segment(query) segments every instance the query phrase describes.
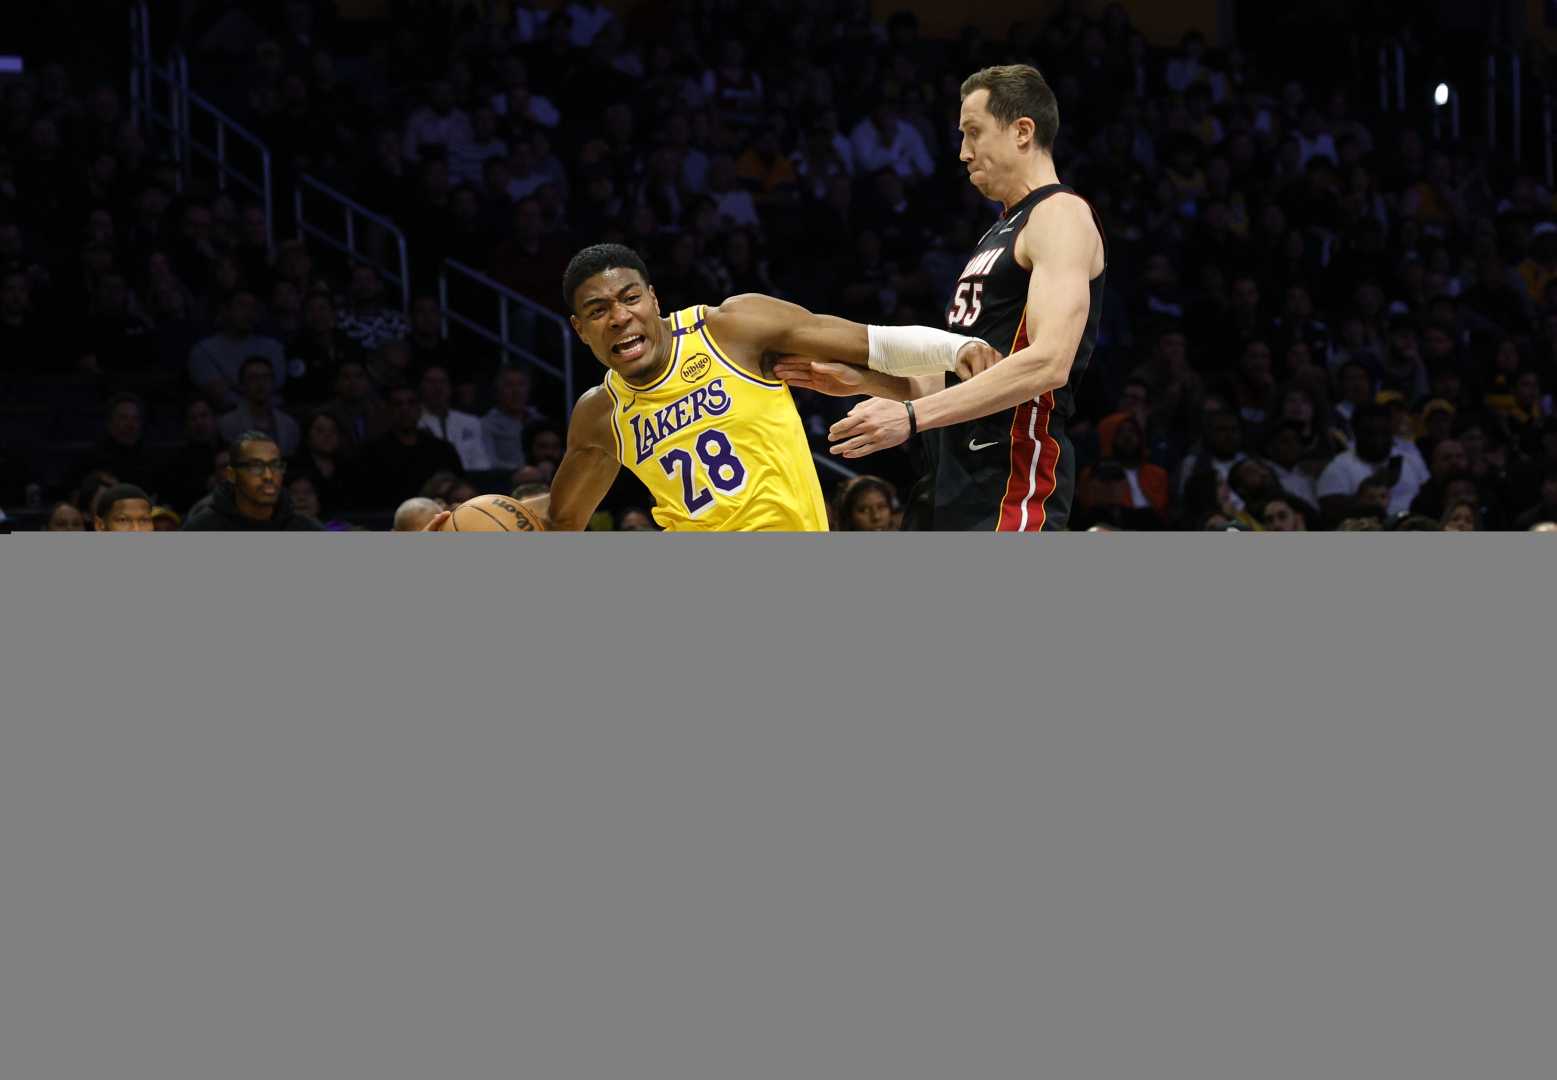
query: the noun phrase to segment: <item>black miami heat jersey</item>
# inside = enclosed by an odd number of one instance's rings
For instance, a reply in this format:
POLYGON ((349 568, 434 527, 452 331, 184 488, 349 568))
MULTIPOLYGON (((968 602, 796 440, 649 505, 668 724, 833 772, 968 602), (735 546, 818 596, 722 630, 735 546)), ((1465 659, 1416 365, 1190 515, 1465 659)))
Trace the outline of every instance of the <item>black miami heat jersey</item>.
MULTIPOLYGON (((934 529, 956 531, 1062 531, 1068 522, 1074 490, 1075 455, 1064 429, 1074 410, 1074 387, 1079 384, 1096 343, 1106 273, 1106 269, 1090 282, 1090 311, 1066 386, 1001 412, 927 433, 935 493, 934 529)), ((979 337, 1007 356, 1028 345, 1025 311, 1031 273, 1016 262, 1014 244, 1033 209, 1042 201, 1058 193, 1076 194, 1069 186, 1057 184, 1036 189, 1014 205, 986 232, 963 270, 946 311, 946 327, 953 332, 979 337)), ((946 384, 956 386, 958 376, 949 373, 946 384)), ((1101 238, 1103 228, 1093 214, 1101 238)))

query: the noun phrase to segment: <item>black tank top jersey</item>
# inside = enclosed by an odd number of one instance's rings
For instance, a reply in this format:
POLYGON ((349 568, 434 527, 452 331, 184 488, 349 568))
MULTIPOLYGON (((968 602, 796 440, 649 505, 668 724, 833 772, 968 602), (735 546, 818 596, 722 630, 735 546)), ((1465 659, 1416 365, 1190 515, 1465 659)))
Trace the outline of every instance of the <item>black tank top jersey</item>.
MULTIPOLYGON (((1070 515, 1075 479, 1075 453, 1064 431, 1074 409, 1074 389, 1085 372, 1097 339, 1106 273, 1106 269, 1090 282, 1090 311, 1066 386, 999 413, 929 432, 926 441, 935 480, 935 530, 1063 531, 1070 515)), ((948 330, 981 338, 1007 356, 1028 345, 1025 311, 1031 273, 1016 262, 1014 245, 1031 212, 1042 201, 1058 193, 1076 194, 1069 186, 1056 184, 1034 190, 1007 211, 981 239, 959 280, 945 315, 948 330)), ((957 376, 949 373, 946 385, 957 385, 957 376)), ((1092 213, 1101 238, 1102 225, 1092 213)))

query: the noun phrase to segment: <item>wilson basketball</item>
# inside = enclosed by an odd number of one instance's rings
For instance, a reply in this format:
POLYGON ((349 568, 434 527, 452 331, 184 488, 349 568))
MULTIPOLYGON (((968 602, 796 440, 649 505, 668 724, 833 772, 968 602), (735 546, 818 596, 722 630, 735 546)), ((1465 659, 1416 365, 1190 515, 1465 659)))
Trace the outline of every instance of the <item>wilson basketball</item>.
POLYGON ((507 495, 496 494, 480 495, 458 506, 444 525, 444 531, 487 532, 529 532, 544 531, 543 523, 535 513, 507 495))

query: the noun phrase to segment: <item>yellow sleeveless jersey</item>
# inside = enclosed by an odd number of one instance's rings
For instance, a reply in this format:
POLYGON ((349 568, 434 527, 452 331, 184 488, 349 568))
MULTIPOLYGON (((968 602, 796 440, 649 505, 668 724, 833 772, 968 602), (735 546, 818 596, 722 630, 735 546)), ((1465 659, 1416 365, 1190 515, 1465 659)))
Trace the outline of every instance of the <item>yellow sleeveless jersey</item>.
POLYGON ((655 519, 667 531, 828 531, 826 507, 804 428, 787 385, 740 369, 716 343, 706 324, 706 306, 700 305, 673 313, 671 360, 663 374, 649 386, 635 387, 610 370, 604 384, 613 402, 612 425, 620 460, 642 481, 656 500, 655 519))

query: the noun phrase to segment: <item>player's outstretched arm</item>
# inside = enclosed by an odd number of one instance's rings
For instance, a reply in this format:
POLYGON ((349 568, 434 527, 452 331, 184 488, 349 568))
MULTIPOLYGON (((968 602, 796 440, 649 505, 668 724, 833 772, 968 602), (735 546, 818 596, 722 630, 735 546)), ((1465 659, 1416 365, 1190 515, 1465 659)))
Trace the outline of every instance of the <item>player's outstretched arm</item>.
POLYGON ((551 483, 550 493, 525 502, 542 514, 548 531, 580 531, 584 529, 613 484, 620 470, 620 463, 611 426, 612 402, 604 386, 595 386, 585 393, 574 408, 570 422, 565 454, 551 483))
MULTIPOLYGON (((917 430, 929 430, 991 415, 1065 386, 1089 316, 1091 271, 1099 240, 1089 209, 1080 199, 1054 198, 1043 205, 1042 246, 1029 239, 1039 235, 1036 216, 1020 237, 1032 264, 1025 314, 1031 343, 971 379, 915 401, 914 410, 917 430)), ((890 402, 869 401, 859 404, 830 430, 831 453, 851 459, 904 443, 910 431, 910 419, 904 407, 890 402)))
POLYGON ((907 377, 888 375, 865 368, 802 356, 784 355, 772 365, 773 376, 793 387, 839 397, 874 396, 897 401, 914 400, 939 390, 944 386, 944 375, 907 377))
POLYGON ((982 340, 924 326, 898 327, 869 326, 832 316, 815 314, 796 304, 759 294, 734 296, 708 312, 709 327, 715 337, 743 353, 758 357, 804 356, 839 362, 897 379, 869 379, 863 393, 882 393, 902 401, 914 392, 907 377, 941 375, 967 364, 977 371, 999 360, 999 353, 982 340))

